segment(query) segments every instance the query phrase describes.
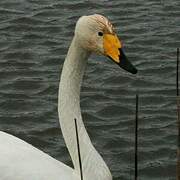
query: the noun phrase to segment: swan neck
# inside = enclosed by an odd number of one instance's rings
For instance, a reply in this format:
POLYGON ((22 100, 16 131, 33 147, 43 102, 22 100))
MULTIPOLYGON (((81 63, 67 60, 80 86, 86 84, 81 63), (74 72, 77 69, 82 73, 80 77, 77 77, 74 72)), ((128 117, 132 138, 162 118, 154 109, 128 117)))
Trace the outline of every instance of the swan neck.
POLYGON ((92 179, 92 174, 94 179, 101 180, 101 179, 106 180, 111 180, 111 175, 108 168, 103 160, 93 146, 86 130, 84 124, 82 120, 80 105, 80 94, 81 84, 87 61, 88 57, 89 57, 90 53, 78 45, 78 41, 75 36, 70 47, 66 58, 63 67, 59 88, 58 107, 59 119, 62 132, 64 139, 72 160, 76 172, 80 173, 79 166, 79 160, 78 156, 77 143, 74 118, 76 118, 77 122, 79 137, 80 150, 82 163, 83 173, 87 180, 92 179), (94 162, 99 168, 97 172, 96 166, 94 166, 94 162))

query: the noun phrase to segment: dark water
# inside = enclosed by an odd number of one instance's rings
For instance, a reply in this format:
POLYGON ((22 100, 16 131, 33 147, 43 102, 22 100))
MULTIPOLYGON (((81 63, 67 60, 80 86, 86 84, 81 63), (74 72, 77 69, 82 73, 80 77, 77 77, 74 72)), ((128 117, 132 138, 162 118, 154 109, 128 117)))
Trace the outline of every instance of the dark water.
POLYGON ((175 180, 177 132, 175 88, 176 48, 180 46, 180 0, 162 0, 158 1, 140 0, 112 1, 104 0, 94 1, 32 0, 0 0, 0 129, 19 137, 51 155, 59 160, 71 165, 70 159, 59 128, 57 109, 57 97, 59 77, 64 59, 72 37, 75 23, 81 15, 100 13, 108 17, 116 27, 118 33, 126 46, 126 53, 139 70, 138 76, 130 75, 122 70, 106 58, 97 56, 93 56, 90 58, 83 85, 81 102, 84 120, 93 143, 105 160, 110 168, 115 180, 126 180, 133 179, 134 125, 135 99, 135 93, 140 93, 139 162, 139 179, 148 180, 175 180))

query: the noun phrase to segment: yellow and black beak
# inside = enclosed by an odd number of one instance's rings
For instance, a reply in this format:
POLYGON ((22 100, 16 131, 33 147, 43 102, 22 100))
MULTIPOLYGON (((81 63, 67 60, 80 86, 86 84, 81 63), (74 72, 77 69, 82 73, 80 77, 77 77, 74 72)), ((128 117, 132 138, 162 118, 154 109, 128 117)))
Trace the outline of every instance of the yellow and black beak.
POLYGON ((128 61, 127 56, 126 58, 124 51, 123 53, 122 45, 120 41, 117 36, 118 35, 112 34, 104 34, 103 38, 104 54, 114 61, 116 63, 123 69, 133 74, 135 74, 137 73, 137 69, 132 65, 130 61, 128 61))

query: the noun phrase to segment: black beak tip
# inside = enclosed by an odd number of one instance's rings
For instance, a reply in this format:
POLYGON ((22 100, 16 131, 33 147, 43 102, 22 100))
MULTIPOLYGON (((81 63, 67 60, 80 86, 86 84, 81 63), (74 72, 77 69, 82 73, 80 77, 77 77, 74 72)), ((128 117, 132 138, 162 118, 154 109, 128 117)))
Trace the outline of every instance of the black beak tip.
POLYGON ((127 71, 132 74, 137 74, 138 70, 131 64, 128 62, 128 65, 126 64, 127 62, 124 64, 125 63, 120 63, 119 66, 123 69, 127 71))
POLYGON ((120 67, 129 72, 133 74, 137 74, 138 70, 130 63, 132 62, 129 62, 122 49, 118 49, 120 50, 120 58, 119 56, 120 60, 120 64, 119 62, 120 67))
POLYGON ((138 70, 135 68, 130 72, 133 74, 137 74, 138 70))

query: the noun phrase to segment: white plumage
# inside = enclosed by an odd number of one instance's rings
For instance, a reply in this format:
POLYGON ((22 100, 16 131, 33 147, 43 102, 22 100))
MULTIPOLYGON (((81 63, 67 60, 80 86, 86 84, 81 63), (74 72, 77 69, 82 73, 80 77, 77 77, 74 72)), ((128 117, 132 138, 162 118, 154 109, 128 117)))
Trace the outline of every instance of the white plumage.
POLYGON ((129 62, 124 65, 121 61, 121 57, 126 60, 126 58, 121 49, 121 44, 114 31, 112 24, 104 17, 100 15, 92 15, 90 16, 84 16, 79 19, 76 25, 74 37, 65 60, 62 72, 59 88, 58 106, 59 118, 61 129, 74 166, 74 168, 69 167, 53 158, 29 144, 13 136, 3 132, 0 132, 0 180, 80 180, 80 174, 75 129, 74 118, 76 118, 78 126, 83 173, 84 180, 112 180, 112 177, 108 167, 100 155, 95 149, 91 142, 83 123, 81 114, 80 103, 80 88, 88 57, 93 52, 105 55, 109 57, 125 69, 136 74, 136 70, 129 62))
POLYGON ((79 180, 79 177, 77 173, 71 168, 60 162, 48 155, 36 148, 22 140, 4 132, 0 131, 0 180, 79 180))

